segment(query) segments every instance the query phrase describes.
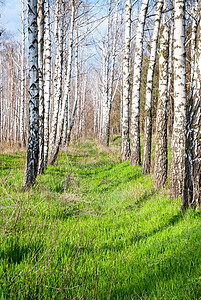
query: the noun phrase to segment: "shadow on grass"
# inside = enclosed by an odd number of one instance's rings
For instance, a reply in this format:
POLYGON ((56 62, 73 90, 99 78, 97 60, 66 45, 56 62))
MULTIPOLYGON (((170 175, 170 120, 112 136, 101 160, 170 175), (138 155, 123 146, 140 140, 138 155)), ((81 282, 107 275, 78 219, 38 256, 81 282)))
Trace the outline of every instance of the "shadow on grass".
MULTIPOLYGON (((144 260, 139 259, 139 263, 135 261, 135 263, 130 262, 127 271, 131 275, 127 278, 127 282, 115 281, 114 279, 114 287, 111 295, 111 299, 136 299, 176 299, 181 300, 186 299, 200 299, 201 295, 201 284, 199 276, 200 272, 201 256, 201 249, 199 248, 197 252, 194 251, 195 246, 188 250, 189 246, 186 241, 186 248, 182 249, 180 242, 181 237, 186 234, 184 233, 179 235, 175 235, 172 241, 169 241, 172 247, 175 247, 176 253, 172 252, 168 253, 164 249, 164 253, 160 253, 161 245, 160 246, 153 242, 149 246, 148 251, 154 253, 155 251, 155 257, 146 259, 146 252, 144 252, 144 260)), ((193 234, 193 230, 190 230, 189 235, 193 234)), ((116 274, 116 278, 119 278, 119 274, 116 274)))
POLYGON ((22 262, 20 261, 26 261, 28 256, 34 256, 35 260, 37 260, 37 257, 43 247, 43 244, 36 243, 38 244, 36 245, 31 244, 27 245, 21 245, 15 244, 7 249, 2 251, 0 254, 0 258, 4 260, 6 260, 10 263, 19 264, 22 262))

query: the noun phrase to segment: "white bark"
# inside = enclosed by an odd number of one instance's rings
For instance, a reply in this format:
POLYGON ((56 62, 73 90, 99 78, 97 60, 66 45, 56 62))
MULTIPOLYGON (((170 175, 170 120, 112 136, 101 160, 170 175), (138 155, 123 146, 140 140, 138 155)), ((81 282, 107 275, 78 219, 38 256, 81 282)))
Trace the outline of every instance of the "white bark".
POLYGON ((45 0, 44 9, 44 27, 45 25, 44 32, 44 57, 43 55, 44 61, 44 168, 48 167, 47 166, 48 155, 49 143, 49 119, 50 107, 51 77, 51 44, 50 27, 50 23, 49 4, 49 0, 45 0))
POLYGON ((112 1, 110 0, 109 5, 108 15, 107 30, 107 38, 105 44, 103 41, 103 47, 102 52, 103 58, 102 62, 103 64, 102 68, 103 76, 103 84, 102 107, 102 141, 105 146, 109 146, 110 126, 110 121, 111 109, 114 96, 114 75, 115 67, 116 53, 117 35, 118 7, 120 1, 116 0, 115 6, 116 10, 115 11, 115 15, 112 14, 113 8, 112 1))
POLYGON ((156 9, 156 14, 153 32, 152 38, 151 51, 149 64, 147 78, 146 94, 145 99, 145 133, 144 137, 145 141, 144 148, 144 154, 142 172, 146 174, 150 173, 151 159, 151 150, 152 128, 152 101, 153 81, 155 64, 156 64, 157 49, 159 33, 161 18, 162 11, 164 3, 164 0, 158 0, 157 6, 156 9))
POLYGON ((171 172, 170 177, 170 196, 174 199, 182 195, 184 186, 185 157, 185 140, 186 118, 186 63, 185 40, 185 0, 175 0, 175 16, 174 49, 174 121, 172 143, 171 145, 172 151, 171 172))
POLYGON ((76 42, 75 53, 75 98, 72 112, 71 119, 70 123, 68 123, 67 138, 67 146, 69 145, 71 136, 71 132, 74 125, 75 115, 77 108, 77 104, 79 100, 79 72, 78 59, 79 49, 78 32, 78 24, 77 26, 77 30, 76 39, 75 44, 76 42))
POLYGON ((38 174, 42 174, 44 170, 44 89, 43 68, 43 58, 44 38, 44 0, 38 0, 38 52, 38 60, 39 80, 39 153, 38 174))
POLYGON ((131 117, 131 152, 130 163, 133 167, 133 165, 139 165, 141 162, 140 136, 140 96, 141 78, 141 74, 143 54, 143 41, 145 21, 149 2, 149 0, 143 0, 141 6, 138 24, 136 40, 135 55, 134 70, 133 83, 132 94, 131 117))
POLYGON ((67 108, 68 110, 70 91, 71 74, 72 66, 72 60, 73 40, 73 35, 75 19, 75 5, 74 0, 72 0, 71 3, 71 17, 70 36, 69 41, 68 58, 68 62, 67 69, 64 82, 64 100, 62 101, 61 110, 59 114, 58 122, 56 139, 55 141, 55 145, 52 149, 51 154, 49 161, 49 164, 53 164, 56 160, 61 142, 64 124, 65 115, 67 108))
MULTIPOLYGON (((173 25, 171 21, 170 37, 169 44, 169 53, 168 78, 168 107, 167 111, 168 115, 168 124, 167 135, 170 136, 172 135, 173 123, 174 112, 173 111, 174 107, 173 102, 173 64, 173 45, 174 27, 174 23, 173 25)), ((172 16, 173 18, 173 13, 172 16)))
POLYGON ((52 152, 54 152, 55 145, 57 133, 57 128, 59 111, 61 106, 62 96, 62 83, 63 61, 63 17, 62 13, 63 9, 63 0, 57 0, 56 5, 55 29, 55 34, 56 52, 55 73, 54 83, 55 85, 54 94, 55 92, 54 99, 54 110, 52 120, 50 139, 49 155, 50 157, 52 156, 52 152))
POLYGON ((161 187, 166 185, 167 181, 167 114, 168 92, 168 50, 169 39, 168 28, 167 24, 163 24, 161 30, 160 46, 159 61, 159 93, 157 109, 156 129, 155 144, 155 153, 154 176, 154 184, 155 188, 161 187))
POLYGON ((198 8, 198 0, 195 0, 195 3, 193 11, 192 27, 191 44, 191 83, 193 87, 193 82, 195 69, 195 65, 196 47, 196 38, 197 34, 198 20, 198 12, 197 14, 198 8))
POLYGON ((129 127, 130 103, 130 54, 131 32, 131 13, 132 9, 131 2, 132 1, 128 0, 126 2, 126 14, 125 37, 124 48, 123 69, 123 87, 122 108, 122 117, 121 134, 122 138, 121 151, 121 157, 122 161, 125 161, 129 159, 130 153, 129 127))
POLYGON ((26 166, 24 178, 23 185, 27 187, 34 183, 37 175, 38 162, 39 144, 39 97, 38 74, 38 39, 37 16, 37 0, 28 0, 28 26, 29 48, 29 129, 28 146, 27 153, 26 166))
POLYGON ((25 136, 24 119, 25 101, 25 69, 24 65, 25 53, 25 15, 25 9, 24 0, 21 0, 22 4, 22 17, 21 15, 22 22, 22 37, 21 56, 21 96, 20 115, 20 138, 23 148, 25 145, 25 136))
MULTIPOLYGON (((201 202, 201 83, 200 85, 201 79, 201 25, 199 22, 197 41, 196 57, 195 64, 195 74, 194 79, 195 83, 193 95, 193 136, 194 136, 192 148, 193 150, 193 198, 191 203, 190 204, 194 206, 200 206, 201 202)), ((199 11, 199 15, 201 11, 201 4, 200 2, 199 11)))

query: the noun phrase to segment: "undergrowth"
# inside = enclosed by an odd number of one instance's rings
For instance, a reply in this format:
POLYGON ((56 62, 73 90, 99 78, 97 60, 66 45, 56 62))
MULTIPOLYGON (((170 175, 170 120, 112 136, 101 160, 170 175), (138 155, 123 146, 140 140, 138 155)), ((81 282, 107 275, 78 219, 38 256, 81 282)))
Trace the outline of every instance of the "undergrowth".
POLYGON ((58 160, 54 166, 49 166, 43 175, 38 177, 36 185, 27 191, 22 189, 22 185, 25 160, 25 153, 20 152, 10 153, 5 153, 0 156, 0 237, 1 241, 0 256, 0 299, 188 299, 201 299, 201 217, 199 211, 188 210, 184 215, 180 210, 180 200, 170 201, 167 190, 154 190, 152 176, 146 176, 142 174, 141 167, 130 167, 128 162, 121 163, 117 139, 108 150, 91 140, 79 144, 61 152, 58 160))

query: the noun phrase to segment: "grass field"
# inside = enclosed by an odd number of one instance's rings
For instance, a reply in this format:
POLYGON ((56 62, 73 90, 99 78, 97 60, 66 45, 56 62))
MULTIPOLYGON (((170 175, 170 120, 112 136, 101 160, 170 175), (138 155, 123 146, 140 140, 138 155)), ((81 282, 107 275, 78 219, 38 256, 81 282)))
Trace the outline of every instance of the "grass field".
POLYGON ((182 299, 201 299, 201 216, 199 211, 188 210, 185 214, 181 213, 180 208, 181 200, 171 201, 168 195, 168 190, 153 190, 153 177, 143 175, 140 167, 130 167, 128 162, 120 163, 119 142, 118 138, 108 150, 91 140, 81 143, 62 152, 54 166, 49 166, 44 175, 38 177, 36 185, 28 191, 23 190, 22 186, 25 158, 25 152, 3 153, 0 157, 0 237, 1 244, 0 253, 0 299, 182 299))

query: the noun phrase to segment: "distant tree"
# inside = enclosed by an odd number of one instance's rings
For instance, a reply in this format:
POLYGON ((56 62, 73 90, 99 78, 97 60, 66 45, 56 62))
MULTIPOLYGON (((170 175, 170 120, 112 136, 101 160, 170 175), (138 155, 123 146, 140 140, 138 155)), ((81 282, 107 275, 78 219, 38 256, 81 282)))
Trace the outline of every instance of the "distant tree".
POLYGON ((20 118, 20 139, 23 147, 24 147, 26 143, 25 140, 25 113, 24 115, 25 107, 25 68, 24 64, 25 60, 25 7, 24 0, 21 1, 22 5, 22 13, 21 17, 22 23, 22 36, 21 55, 21 93, 20 118))

